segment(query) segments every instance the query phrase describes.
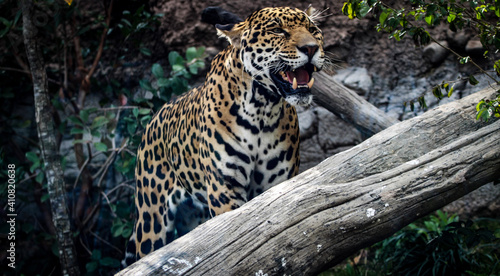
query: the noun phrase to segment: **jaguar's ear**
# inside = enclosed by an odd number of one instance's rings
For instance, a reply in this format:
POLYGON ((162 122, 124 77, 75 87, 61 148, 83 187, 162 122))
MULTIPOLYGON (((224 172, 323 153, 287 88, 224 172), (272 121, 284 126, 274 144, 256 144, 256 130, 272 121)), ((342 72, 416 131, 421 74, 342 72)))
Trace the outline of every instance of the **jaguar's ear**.
POLYGON ((304 11, 309 17, 313 17, 317 10, 313 7, 311 6, 313 5, 309 5, 307 9, 304 11))
POLYGON ((226 37, 230 43, 234 46, 238 48, 240 47, 241 35, 244 25, 243 21, 240 17, 233 13, 227 11, 219 7, 208 7, 202 11, 201 21, 203 22, 215 25, 219 36, 226 37))
POLYGON ((233 24, 224 24, 226 25, 216 24, 215 26, 219 35, 219 36, 224 37, 228 40, 230 44, 237 48, 240 48, 241 37, 242 35, 242 31, 244 28, 244 22, 239 22, 241 23, 233 24))

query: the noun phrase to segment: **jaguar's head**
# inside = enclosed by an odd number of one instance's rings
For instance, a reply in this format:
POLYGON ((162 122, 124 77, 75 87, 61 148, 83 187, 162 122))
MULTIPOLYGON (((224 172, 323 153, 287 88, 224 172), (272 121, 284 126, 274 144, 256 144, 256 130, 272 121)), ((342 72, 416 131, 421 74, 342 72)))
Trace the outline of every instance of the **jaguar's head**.
POLYGON ((313 9, 310 8, 306 11, 285 7, 280 8, 266 8, 252 13, 246 20, 239 23, 222 25, 216 25, 219 34, 228 38, 230 42, 240 53, 240 57, 246 72, 267 89, 280 96, 293 105, 307 105, 311 103, 312 97, 310 90, 314 83, 313 73, 322 69, 324 63, 323 38, 322 33, 313 20, 313 9))

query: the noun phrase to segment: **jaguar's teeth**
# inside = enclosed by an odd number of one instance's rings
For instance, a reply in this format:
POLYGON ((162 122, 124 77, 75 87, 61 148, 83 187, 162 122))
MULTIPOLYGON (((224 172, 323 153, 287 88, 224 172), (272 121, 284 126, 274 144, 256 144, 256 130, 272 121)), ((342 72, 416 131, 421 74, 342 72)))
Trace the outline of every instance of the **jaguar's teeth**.
POLYGON ((311 89, 314 83, 314 78, 311 78, 307 85, 309 88, 310 89, 311 89))
POLYGON ((314 66, 314 72, 317 72, 317 68, 318 67, 314 66))
POLYGON ((279 73, 282 77, 285 81, 287 78, 287 76, 285 72, 284 71, 280 71, 279 73))
POLYGON ((297 89, 298 85, 296 78, 295 76, 293 79, 293 83, 292 87, 295 91, 297 89))

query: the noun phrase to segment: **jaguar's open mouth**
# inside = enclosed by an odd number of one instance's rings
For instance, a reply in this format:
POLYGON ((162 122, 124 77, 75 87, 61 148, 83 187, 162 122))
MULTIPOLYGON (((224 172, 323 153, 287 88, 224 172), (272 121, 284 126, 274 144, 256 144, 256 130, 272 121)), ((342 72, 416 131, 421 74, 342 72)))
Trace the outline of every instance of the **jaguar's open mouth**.
POLYGON ((312 73, 317 71, 317 67, 309 63, 305 65, 294 70, 290 69, 285 69, 284 71, 280 71, 271 73, 271 77, 282 95, 284 97, 294 94, 303 93, 310 93, 310 90, 314 83, 314 78, 312 77, 312 73))

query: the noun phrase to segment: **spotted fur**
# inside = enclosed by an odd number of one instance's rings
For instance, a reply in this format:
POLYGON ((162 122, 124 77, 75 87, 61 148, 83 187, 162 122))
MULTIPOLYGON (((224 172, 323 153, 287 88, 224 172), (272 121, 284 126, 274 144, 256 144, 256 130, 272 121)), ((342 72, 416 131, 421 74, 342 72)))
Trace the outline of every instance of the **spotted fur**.
POLYGON ((149 253, 169 243, 214 216, 233 210, 273 186, 296 175, 299 168, 299 129, 297 115, 293 105, 308 105, 312 99, 309 87, 312 83, 312 72, 322 68, 324 62, 323 39, 321 31, 315 24, 308 13, 295 8, 266 8, 253 13, 246 20, 239 23, 216 26, 220 35, 226 37, 231 44, 215 57, 203 86, 195 89, 171 103, 164 104, 145 129, 137 156, 135 201, 137 218, 132 236, 127 246, 127 254, 123 264, 128 265, 149 253))

